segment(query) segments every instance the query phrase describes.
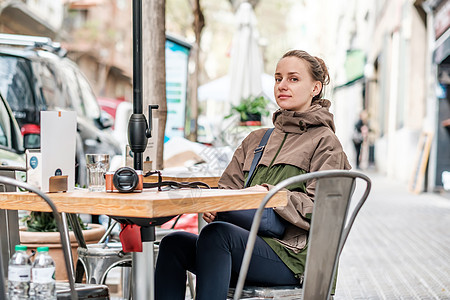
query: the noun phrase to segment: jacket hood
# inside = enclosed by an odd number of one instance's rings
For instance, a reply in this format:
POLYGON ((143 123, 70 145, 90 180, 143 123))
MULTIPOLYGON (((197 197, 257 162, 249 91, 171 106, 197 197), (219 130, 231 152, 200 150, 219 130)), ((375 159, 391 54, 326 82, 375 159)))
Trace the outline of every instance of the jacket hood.
POLYGON ((333 114, 329 112, 329 107, 331 106, 331 102, 326 99, 321 99, 315 101, 307 111, 301 112, 289 111, 282 109, 277 110, 273 115, 273 123, 276 128, 287 133, 300 133, 306 132, 310 127, 324 126, 329 127, 335 133, 335 127, 333 119, 333 114))

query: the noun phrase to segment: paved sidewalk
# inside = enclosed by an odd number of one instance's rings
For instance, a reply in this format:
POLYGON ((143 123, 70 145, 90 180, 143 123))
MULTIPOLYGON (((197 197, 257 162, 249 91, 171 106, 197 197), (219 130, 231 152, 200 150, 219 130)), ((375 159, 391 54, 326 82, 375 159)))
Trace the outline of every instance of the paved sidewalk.
POLYGON ((431 193, 416 195, 408 192, 406 184, 400 184, 394 180, 390 180, 376 173, 366 173, 372 180, 373 185, 371 194, 356 219, 340 258, 339 273, 335 300, 350 299, 450 299, 450 199, 431 193))

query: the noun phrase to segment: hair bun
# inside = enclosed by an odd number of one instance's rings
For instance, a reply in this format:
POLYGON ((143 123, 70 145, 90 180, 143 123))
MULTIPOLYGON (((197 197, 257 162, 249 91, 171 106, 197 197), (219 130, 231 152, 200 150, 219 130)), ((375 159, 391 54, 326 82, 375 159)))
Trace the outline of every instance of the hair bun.
POLYGON ((323 73, 323 77, 322 84, 324 85, 328 85, 330 81, 330 78, 328 70, 324 61, 320 58, 316 56, 313 57, 319 62, 319 63, 322 69, 323 73))

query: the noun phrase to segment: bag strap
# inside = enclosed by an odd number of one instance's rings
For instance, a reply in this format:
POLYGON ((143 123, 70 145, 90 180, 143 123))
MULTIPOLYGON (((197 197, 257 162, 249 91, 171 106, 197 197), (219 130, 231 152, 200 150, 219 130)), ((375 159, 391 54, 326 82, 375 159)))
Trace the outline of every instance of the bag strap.
POLYGON ((265 146, 267 143, 270 136, 274 129, 275 128, 269 128, 265 133, 260 142, 258 147, 254 150, 254 156, 250 169, 247 179, 245 183, 244 188, 248 187, 248 183, 249 184, 258 164, 262 156, 265 146))

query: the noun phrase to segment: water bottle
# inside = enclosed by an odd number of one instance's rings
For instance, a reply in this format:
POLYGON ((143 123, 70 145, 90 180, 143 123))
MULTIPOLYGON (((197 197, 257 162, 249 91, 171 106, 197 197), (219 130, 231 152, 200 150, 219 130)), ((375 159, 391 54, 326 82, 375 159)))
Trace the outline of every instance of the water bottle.
POLYGON ((38 247, 36 257, 32 265, 31 274, 32 272, 32 293, 35 300, 51 300, 56 299, 55 276, 55 264, 52 258, 49 254, 49 247, 38 247))
POLYGON ((15 253, 12 257, 9 262, 8 271, 8 290, 9 300, 17 300, 28 299, 29 295, 31 275, 31 261, 29 255, 26 253, 27 247, 22 245, 15 245, 15 253))

